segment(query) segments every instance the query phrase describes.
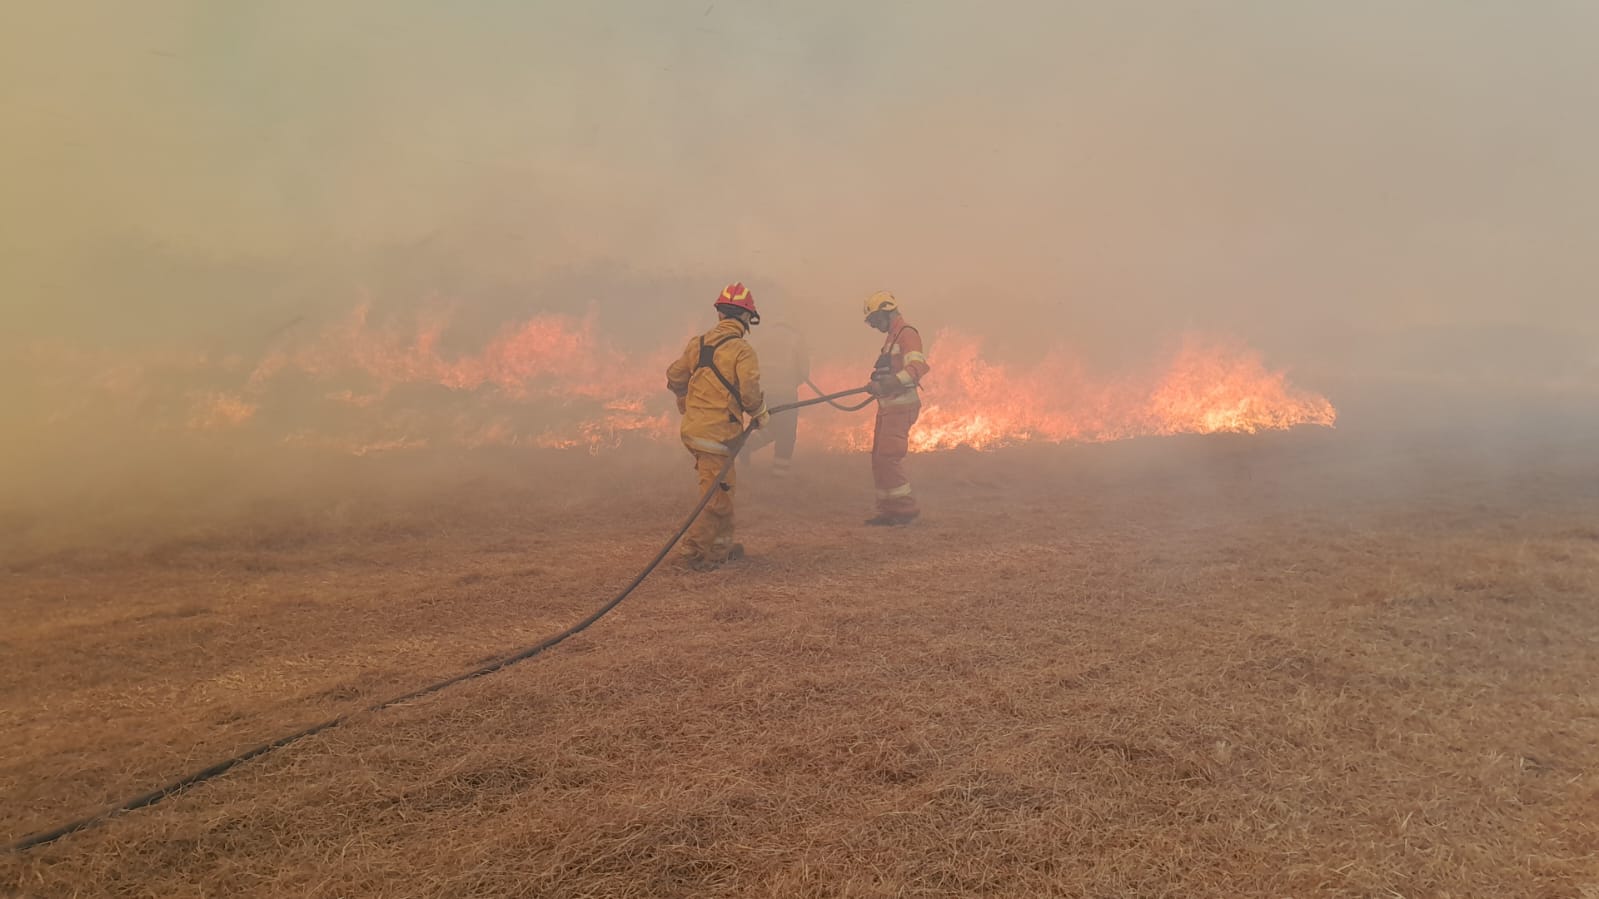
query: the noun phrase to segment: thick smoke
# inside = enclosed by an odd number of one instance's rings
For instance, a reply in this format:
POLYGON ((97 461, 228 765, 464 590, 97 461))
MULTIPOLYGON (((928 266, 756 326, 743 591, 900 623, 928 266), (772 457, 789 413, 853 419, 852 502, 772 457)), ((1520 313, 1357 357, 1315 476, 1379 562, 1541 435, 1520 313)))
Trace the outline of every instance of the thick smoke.
POLYGON ((0 145, 0 284, 8 324, 0 338, 15 459, 84 385, 35 378, 37 352, 136 357, 201 353, 246 369, 295 327, 317 331, 366 303, 378 320, 450 311, 444 342, 480 348, 503 324, 546 312, 591 318, 609 341, 644 352, 687 335, 722 282, 739 279, 817 342, 869 363, 874 341, 857 323, 858 297, 879 286, 895 289, 923 324, 981 336, 996 355, 1032 361, 1061 347, 1112 371, 1196 330, 1241 339, 1337 402, 1405 389, 1591 392, 1599 373, 1599 310, 1588 249, 1599 235, 1598 57, 1591 51, 1599 13, 1592 4, 1483 2, 1293 4, 794 2, 433 3, 368 0, 250 4, 158 0, 139 4, 17 4, 0 30, 0 90, 8 136, 0 145))

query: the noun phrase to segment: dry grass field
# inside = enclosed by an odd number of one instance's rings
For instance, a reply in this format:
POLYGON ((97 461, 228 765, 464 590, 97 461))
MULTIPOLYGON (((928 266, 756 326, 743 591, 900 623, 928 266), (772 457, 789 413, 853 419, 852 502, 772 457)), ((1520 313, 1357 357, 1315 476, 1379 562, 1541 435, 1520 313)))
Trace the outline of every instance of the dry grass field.
MULTIPOLYGON (((761 455, 745 464, 740 528, 753 558, 707 576, 666 566, 609 618, 543 657, 296 743, 168 800, 23 854, 0 855, 0 895, 186 897, 878 897, 1595 897, 1599 890, 1599 460, 1585 439, 1484 443, 1466 434, 1403 438, 1315 429, 1288 433, 938 454, 913 460, 927 518, 901 531, 861 528, 871 495, 863 457, 806 456, 790 481, 771 481, 761 455)), ((625 584, 692 500, 692 474, 681 450, 658 446, 614 453, 399 454, 361 459, 281 458, 238 476, 125 486, 112 502, 10 510, 0 525, 0 836, 9 841, 129 797, 258 742, 463 670, 561 629, 625 584)))

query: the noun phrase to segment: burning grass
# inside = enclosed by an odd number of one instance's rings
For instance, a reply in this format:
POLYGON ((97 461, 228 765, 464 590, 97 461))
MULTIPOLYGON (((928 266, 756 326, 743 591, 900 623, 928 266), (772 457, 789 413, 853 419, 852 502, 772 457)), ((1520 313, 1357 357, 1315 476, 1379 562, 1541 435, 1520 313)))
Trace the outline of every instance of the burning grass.
MULTIPOLYGON (((794 482, 774 483, 747 465, 742 526, 755 558, 707 577, 666 569, 613 616, 548 657, 311 739, 184 795, 0 865, 0 882, 18 895, 1033 896, 1583 896, 1599 882, 1599 724, 1592 646, 1599 637, 1599 480, 1584 450, 1485 460, 1459 445, 1379 451, 1322 433, 936 455, 917 462, 929 520, 899 532, 854 527, 868 494, 860 459, 809 458, 794 482)), ((690 477, 677 454, 642 454, 629 469, 602 460, 558 472, 479 461, 474 472, 401 479, 404 460, 359 460, 314 500, 249 498, 151 533, 7 555, 5 717, 0 743, 0 829, 9 837, 82 813, 274 734, 476 663, 565 625, 626 579, 689 497, 690 477)))
MULTIPOLYGON (((168 351, 133 358, 57 345, 37 345, 15 362, 18 375, 36 383, 45 399, 28 424, 59 433, 75 422, 102 433, 113 423, 139 431, 166 431, 196 439, 228 431, 266 441, 366 455, 427 447, 613 448, 630 441, 676 442, 677 418, 661 375, 681 344, 624 350, 598 331, 595 321, 548 314, 506 324, 484 341, 449 340, 449 315, 439 312, 412 322, 372 321, 370 307, 364 306, 323 328, 286 331, 258 355, 168 351)), ((910 444, 915 453, 963 447, 986 449, 1037 442, 1104 442, 1152 435, 1242 433, 1336 423, 1337 412, 1325 397, 1296 387, 1258 353, 1235 341, 1190 337, 1138 372, 1115 375, 1088 369, 1070 347, 1062 345, 1030 364, 997 363, 978 338, 948 329, 929 334, 934 370, 925 383, 923 416, 910 444)), ((810 415, 803 423, 808 443, 855 451, 870 444, 870 416, 810 415)), ((856 359, 815 358, 818 376, 830 390, 860 386, 875 343, 869 336, 856 359)))

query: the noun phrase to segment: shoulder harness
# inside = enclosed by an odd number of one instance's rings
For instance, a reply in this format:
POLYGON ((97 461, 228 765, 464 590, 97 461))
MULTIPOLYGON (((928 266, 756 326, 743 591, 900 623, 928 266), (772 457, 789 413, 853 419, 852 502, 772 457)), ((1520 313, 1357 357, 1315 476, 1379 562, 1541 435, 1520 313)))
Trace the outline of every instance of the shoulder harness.
POLYGON ((735 402, 742 402, 741 395, 737 388, 715 364, 714 357, 716 350, 731 340, 736 339, 742 335, 729 335, 712 344, 706 344, 704 336, 700 337, 699 358, 694 371, 707 367, 726 389, 735 402))

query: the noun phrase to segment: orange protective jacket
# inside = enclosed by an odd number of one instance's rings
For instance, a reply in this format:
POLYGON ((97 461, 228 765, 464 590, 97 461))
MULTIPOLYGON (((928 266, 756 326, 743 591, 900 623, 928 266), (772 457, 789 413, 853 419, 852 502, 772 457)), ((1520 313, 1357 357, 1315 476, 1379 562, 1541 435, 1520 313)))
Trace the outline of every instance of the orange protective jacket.
POLYGON ((881 354, 889 364, 889 371, 897 377, 904 389, 898 393, 878 399, 880 412, 897 407, 920 406, 919 385, 920 380, 930 371, 921 335, 896 311, 893 315, 881 354))
POLYGON ((692 450, 722 454, 731 452, 727 444, 743 430, 743 415, 765 416, 766 410, 757 355, 745 337, 747 329, 739 320, 730 318, 722 320, 707 333, 688 342, 683 353, 667 370, 667 387, 678 397, 678 406, 683 415, 680 433, 685 444, 692 450))

